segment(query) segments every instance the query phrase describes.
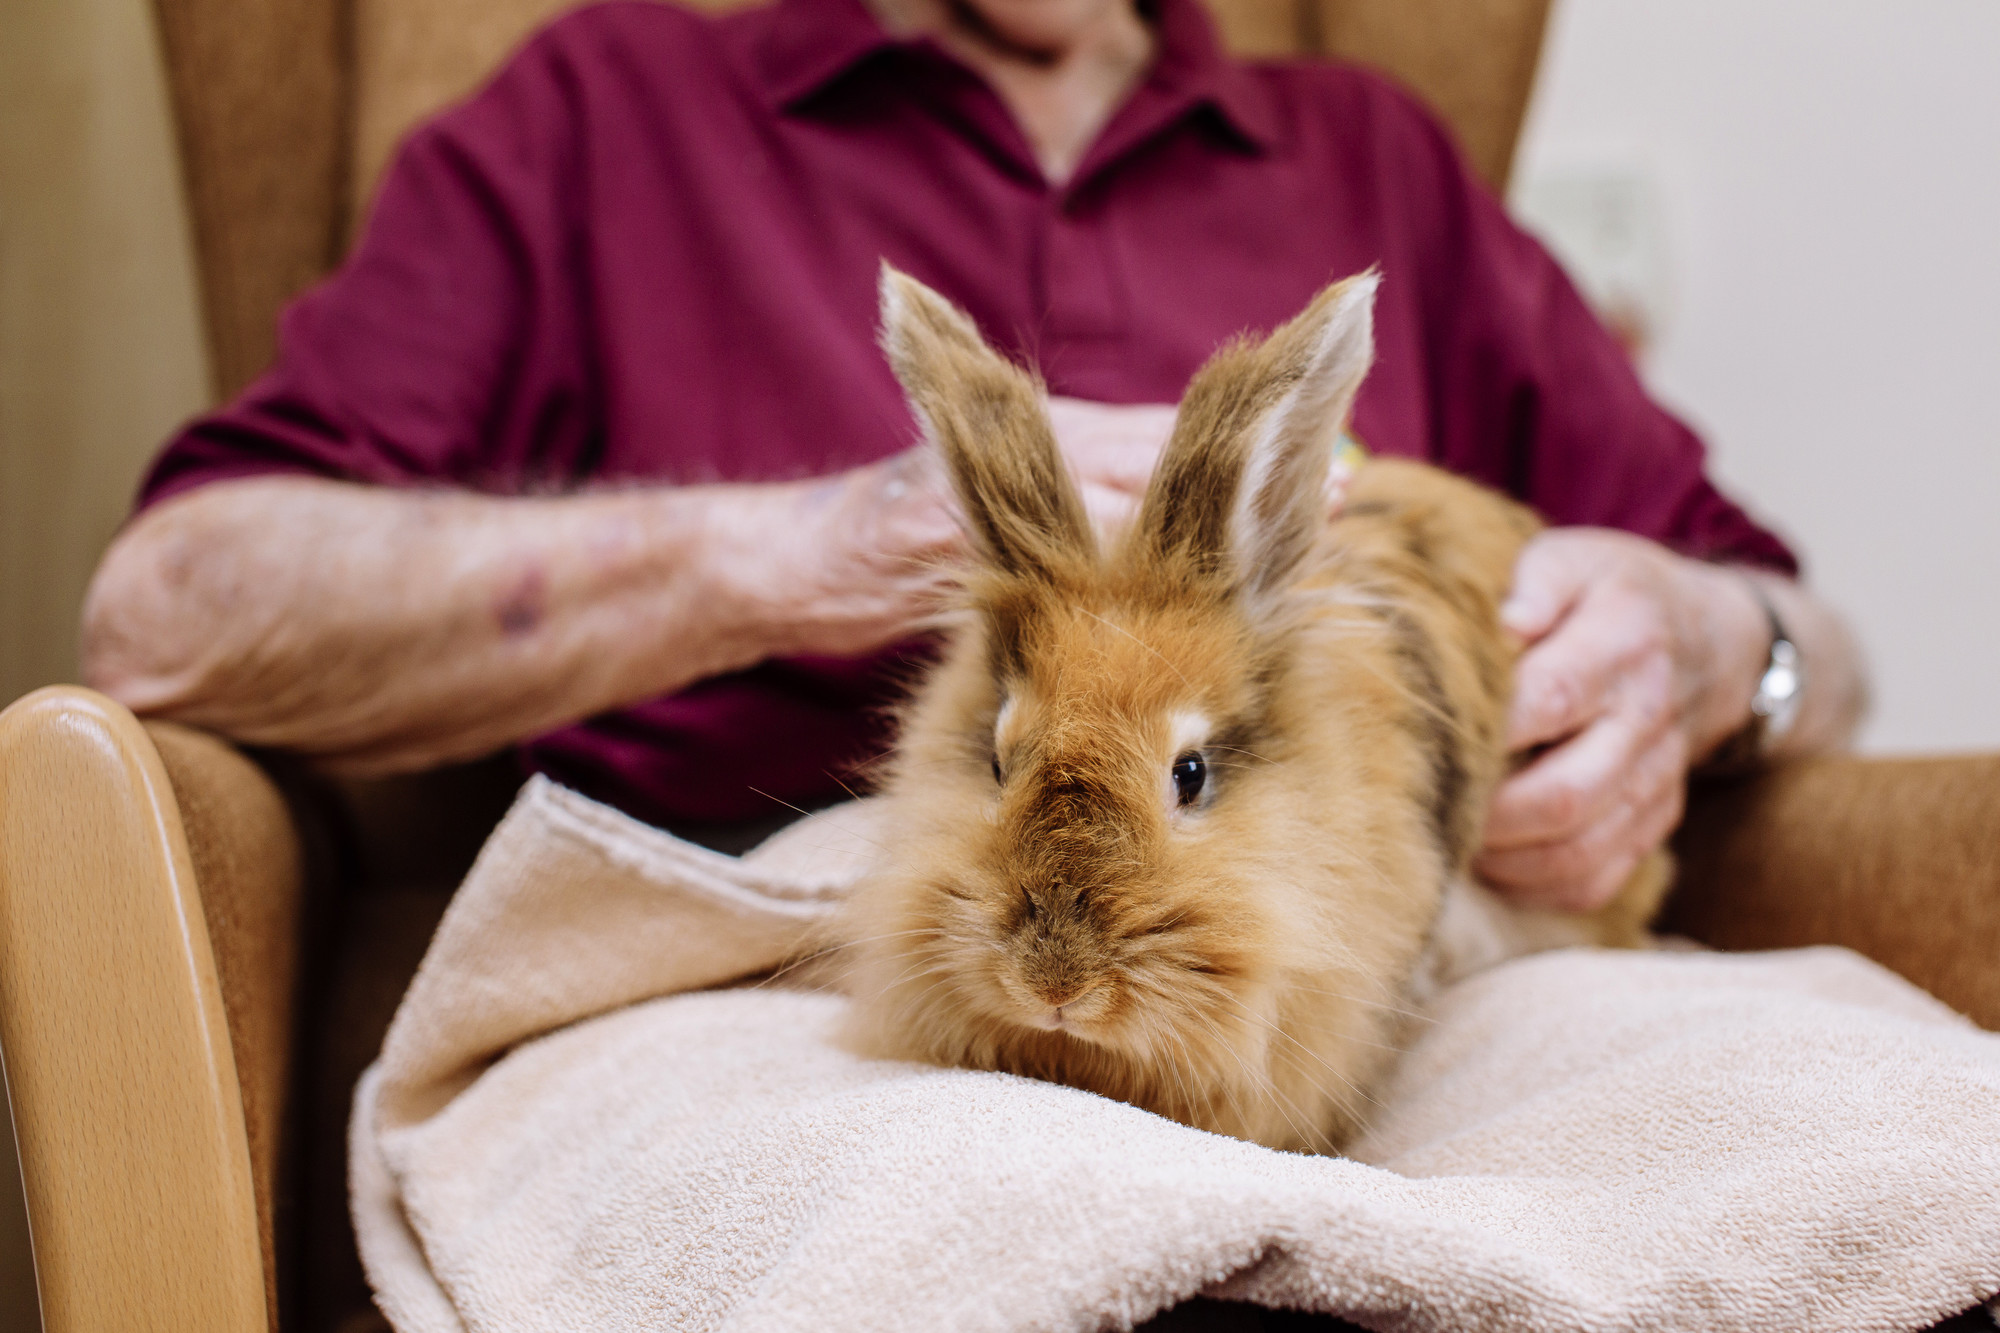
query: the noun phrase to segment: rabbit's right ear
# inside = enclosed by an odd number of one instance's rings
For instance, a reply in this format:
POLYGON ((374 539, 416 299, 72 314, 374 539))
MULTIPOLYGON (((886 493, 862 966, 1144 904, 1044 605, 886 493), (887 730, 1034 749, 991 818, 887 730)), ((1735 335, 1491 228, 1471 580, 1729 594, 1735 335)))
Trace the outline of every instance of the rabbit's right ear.
POLYGON ((1373 357, 1372 309, 1379 276, 1372 270, 1324 289, 1308 307, 1260 344, 1237 343, 1218 352, 1194 377, 1179 409, 1172 435, 1145 496, 1133 536, 1144 559, 1176 576, 1192 575, 1256 605, 1286 586, 1327 520, 1326 484, 1332 453, 1373 357))
POLYGON ((939 294, 884 262, 880 279, 881 343, 912 407, 944 461, 981 554, 998 569, 1016 575, 1052 582, 1096 563, 1095 540, 1080 495, 1062 460, 1038 382, 985 345, 971 319, 939 294))

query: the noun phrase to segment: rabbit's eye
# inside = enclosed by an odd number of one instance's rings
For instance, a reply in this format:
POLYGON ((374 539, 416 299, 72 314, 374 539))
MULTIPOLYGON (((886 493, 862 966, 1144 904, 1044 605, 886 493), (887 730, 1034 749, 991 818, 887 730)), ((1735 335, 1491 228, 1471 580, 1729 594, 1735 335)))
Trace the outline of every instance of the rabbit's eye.
POLYGON ((1200 796, 1206 783, 1206 763, 1200 753, 1191 751, 1180 756, 1173 764, 1171 773, 1178 804, 1184 807, 1193 804, 1200 796))

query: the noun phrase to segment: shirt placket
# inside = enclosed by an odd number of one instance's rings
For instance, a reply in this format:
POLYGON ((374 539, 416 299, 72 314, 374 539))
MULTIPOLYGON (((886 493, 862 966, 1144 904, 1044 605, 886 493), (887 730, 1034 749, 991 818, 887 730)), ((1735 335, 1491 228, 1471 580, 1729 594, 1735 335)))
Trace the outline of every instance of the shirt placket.
POLYGON ((1105 217, 1105 203, 1095 190, 1087 197, 1068 190, 1050 188, 1045 194, 1037 223, 1036 263, 1044 338, 1057 341, 1088 340, 1120 337, 1128 331, 1131 310, 1105 217))

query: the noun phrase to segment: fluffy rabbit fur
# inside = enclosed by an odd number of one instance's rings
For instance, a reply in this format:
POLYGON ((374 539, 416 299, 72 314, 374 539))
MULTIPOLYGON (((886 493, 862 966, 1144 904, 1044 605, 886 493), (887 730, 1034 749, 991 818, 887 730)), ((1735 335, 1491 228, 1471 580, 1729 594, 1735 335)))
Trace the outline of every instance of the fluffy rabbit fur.
MULTIPOLYGON (((1492 788, 1507 766, 1502 734, 1515 649, 1496 617, 1518 550, 1538 524, 1523 507, 1430 467, 1384 459, 1361 468, 1335 521, 1326 521, 1329 456, 1372 357, 1372 273, 1331 286, 1269 339, 1226 346, 1194 378, 1135 523, 1106 549, 1094 532, 1056 446, 1037 382, 986 347, 968 317, 912 278, 884 269, 883 343, 957 490, 978 548, 962 627, 908 711, 886 778, 886 864, 857 891, 840 924, 860 1041, 878 1053, 1047 1078, 1120 1099, 1195 1126, 1286 1149, 1336 1151, 1361 1125, 1435 959, 1448 887, 1465 876, 1492 788)), ((1656 861, 1584 935, 1628 943, 1650 915, 1665 881, 1656 861)))

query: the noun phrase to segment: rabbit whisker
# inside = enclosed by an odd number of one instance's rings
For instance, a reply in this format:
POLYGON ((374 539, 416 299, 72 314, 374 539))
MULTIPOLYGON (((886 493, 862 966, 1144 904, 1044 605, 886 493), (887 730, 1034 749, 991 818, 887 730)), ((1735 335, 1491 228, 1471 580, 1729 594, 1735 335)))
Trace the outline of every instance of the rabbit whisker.
MULTIPOLYGON (((809 819, 825 818, 825 812, 808 810, 793 803, 774 796, 755 787, 746 785, 748 790, 756 794, 792 810, 809 819)), ((849 836, 857 837, 886 852, 891 850, 887 845, 849 830, 849 836)))
POLYGON ((1178 668, 1154 647, 1123 627, 1083 607, 1077 607, 1082 614, 1099 623, 1121 634, 1149 652, 1192 689, 1192 685, 1178 668))
MULTIPOLYGON (((1284 1093, 1266 1073, 1253 1072, 1231 1045, 1212 1018, 1198 1012, 1195 1016, 1210 1027, 1222 1049, 1235 1061, 1252 1088, 1258 1089, 1271 1100, 1274 1107, 1284 1119, 1287 1125, 1302 1142, 1311 1143, 1316 1141, 1316 1136, 1308 1132, 1301 1126, 1299 1117, 1305 1117, 1304 1111, 1284 1093)), ((1239 1105, 1238 1116, 1244 1116, 1239 1105)))
POLYGON ((1435 1018, 1423 1012, 1407 1009, 1385 1002, 1326 989, 1295 985, 1288 988, 1303 994, 1320 995, 1384 1011, 1415 1021, 1434 1024, 1435 1018))
MULTIPOLYGON (((1344 1085, 1365 1100, 1378 1105, 1362 1088, 1295 1037, 1267 1018, 1251 1009, 1233 996, 1229 998, 1253 1021, 1260 1023, 1274 1035, 1289 1042, 1301 1052, 1312 1059, 1344 1085)), ((1391 1046, 1382 1049, 1398 1049, 1391 1046)))

